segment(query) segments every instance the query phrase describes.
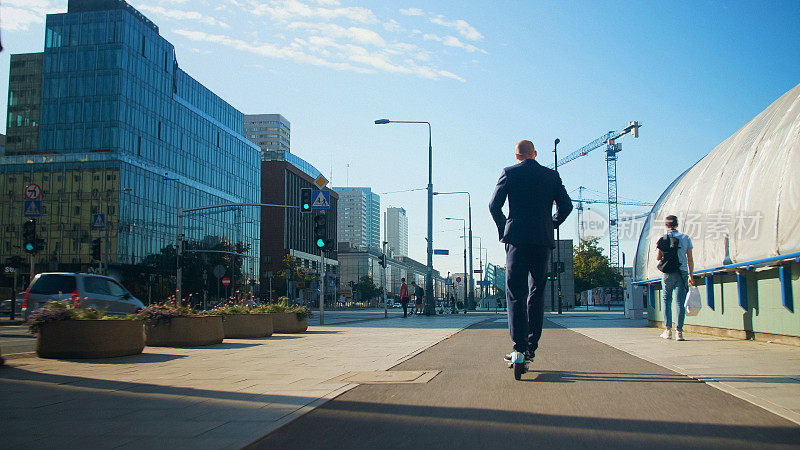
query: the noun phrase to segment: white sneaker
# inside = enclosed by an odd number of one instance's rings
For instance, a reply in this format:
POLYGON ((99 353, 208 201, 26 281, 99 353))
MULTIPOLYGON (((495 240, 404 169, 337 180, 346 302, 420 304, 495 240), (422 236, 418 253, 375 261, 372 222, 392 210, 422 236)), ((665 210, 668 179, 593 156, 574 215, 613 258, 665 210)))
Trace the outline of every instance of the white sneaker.
POLYGON ((676 331, 675 340, 678 341, 684 341, 684 340, 683 336, 682 331, 676 331))
POLYGON ((669 329, 665 329, 660 336, 661 338, 666 339, 671 339, 672 335, 671 334, 671 330, 669 329))

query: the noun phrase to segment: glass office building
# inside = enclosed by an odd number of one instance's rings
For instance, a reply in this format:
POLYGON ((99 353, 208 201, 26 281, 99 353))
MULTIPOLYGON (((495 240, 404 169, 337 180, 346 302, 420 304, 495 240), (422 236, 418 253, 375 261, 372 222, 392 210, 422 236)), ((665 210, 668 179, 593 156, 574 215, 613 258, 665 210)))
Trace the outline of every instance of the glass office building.
MULTIPOLYGON (((45 249, 36 256, 37 269, 81 270, 79 266, 96 263, 89 253, 92 240, 103 239, 103 260, 110 265, 137 264, 177 241, 177 210, 217 204, 260 202, 260 148, 243 137, 243 114, 179 68, 173 45, 159 35, 158 27, 123 0, 69 0, 67 13, 47 15, 45 43, 39 70, 26 64, 36 64, 36 58, 26 58, 25 73, 41 74, 40 108, 25 104, 27 109, 9 114, 8 136, 38 134, 38 147, 11 147, 0 163, 3 215, 1 258, 19 254, 20 225, 29 213, 23 195, 27 185, 34 183, 42 187, 39 233, 45 238, 45 249), (25 111, 36 111, 36 130, 31 130, 32 118, 24 117, 25 111)), ((184 239, 197 245, 224 242, 240 242, 249 249, 242 268, 246 276, 257 277, 259 246, 259 211, 254 207, 230 208, 188 213, 184 222, 184 239)), ((19 93, 10 84, 9 113, 19 93)), ((17 69, 12 63, 10 79, 15 79, 17 69)))

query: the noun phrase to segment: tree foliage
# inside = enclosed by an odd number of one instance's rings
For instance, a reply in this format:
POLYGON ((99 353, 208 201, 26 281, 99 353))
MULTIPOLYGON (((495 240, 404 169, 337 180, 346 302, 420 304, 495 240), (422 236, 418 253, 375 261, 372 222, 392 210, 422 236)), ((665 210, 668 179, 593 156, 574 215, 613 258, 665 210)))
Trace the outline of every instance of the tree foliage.
POLYGON ((365 275, 360 278, 360 280, 355 284, 354 289, 360 293, 361 300, 365 301, 381 295, 381 287, 375 284, 372 279, 369 275, 365 275))
POLYGON ((603 249, 598 244, 599 238, 593 237, 594 238, 583 239, 579 242, 578 246, 574 248, 574 270, 575 288, 576 292, 581 292, 598 287, 616 287, 621 286, 622 276, 617 270, 610 265, 609 259, 602 254, 603 249))

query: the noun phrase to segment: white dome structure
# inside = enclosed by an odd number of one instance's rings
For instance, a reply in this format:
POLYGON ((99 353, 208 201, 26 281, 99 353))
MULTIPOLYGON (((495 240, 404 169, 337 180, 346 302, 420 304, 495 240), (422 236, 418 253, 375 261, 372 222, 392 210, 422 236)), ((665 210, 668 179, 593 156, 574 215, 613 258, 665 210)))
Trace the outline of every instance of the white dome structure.
POLYGON ((694 246, 693 252, 695 272, 719 268, 723 266, 791 255, 800 252, 800 84, 782 96, 679 177, 667 188, 653 208, 640 235, 634 266, 634 278, 638 281, 659 279, 662 273, 657 270, 654 251, 656 242, 665 232, 664 219, 668 214, 678 216, 680 230, 692 238, 694 246))

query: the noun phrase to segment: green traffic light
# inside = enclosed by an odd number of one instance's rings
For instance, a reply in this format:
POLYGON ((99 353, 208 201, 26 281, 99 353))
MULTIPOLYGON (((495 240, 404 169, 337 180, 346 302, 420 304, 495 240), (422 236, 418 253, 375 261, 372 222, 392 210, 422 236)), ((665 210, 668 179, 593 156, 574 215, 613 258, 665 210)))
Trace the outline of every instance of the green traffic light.
POLYGON ((34 250, 34 245, 31 243, 26 243, 25 246, 26 251, 30 251, 29 252, 34 250))
POLYGON ((304 211, 305 210, 309 210, 310 209, 310 205, 308 203, 304 203, 302 207, 304 211))
POLYGON ((324 239, 320 238, 318 240, 317 238, 316 244, 318 248, 323 248, 325 245, 324 239))

